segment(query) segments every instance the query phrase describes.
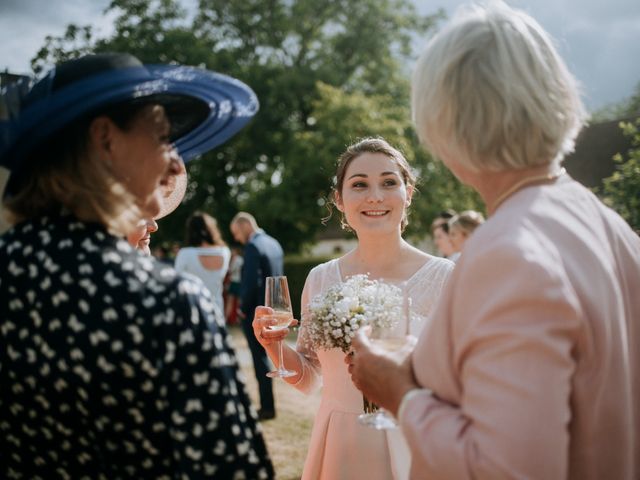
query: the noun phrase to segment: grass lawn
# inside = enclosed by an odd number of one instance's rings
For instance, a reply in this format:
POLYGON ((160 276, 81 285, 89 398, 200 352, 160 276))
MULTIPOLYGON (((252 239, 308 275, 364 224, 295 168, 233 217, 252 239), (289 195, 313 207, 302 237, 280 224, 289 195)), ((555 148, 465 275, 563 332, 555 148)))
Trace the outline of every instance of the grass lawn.
MULTIPOLYGON (((307 452, 313 419, 318 408, 320 399, 319 393, 309 396, 302 394, 281 379, 274 379, 274 392, 276 405, 277 417, 273 420, 261 422, 268 449, 274 464, 277 480, 297 480, 301 477, 303 465, 307 452)), ((255 406, 259 406, 259 401, 256 382, 251 357, 244 337, 239 327, 231 326, 229 330, 233 338, 234 344, 246 381, 250 396, 255 406)), ((287 341, 295 344, 295 334, 291 334, 287 341)))

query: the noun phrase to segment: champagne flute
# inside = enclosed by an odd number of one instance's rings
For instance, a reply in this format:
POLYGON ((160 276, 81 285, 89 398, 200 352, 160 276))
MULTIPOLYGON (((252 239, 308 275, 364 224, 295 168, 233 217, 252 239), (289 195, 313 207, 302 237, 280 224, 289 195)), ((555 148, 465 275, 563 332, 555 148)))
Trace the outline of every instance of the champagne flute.
MULTIPOLYGON (((372 322, 368 336, 372 344, 389 352, 397 352, 403 350, 410 342, 410 308, 411 300, 408 295, 406 284, 402 286, 403 297, 402 314, 390 324, 384 325, 374 322, 372 322)), ((365 413, 358 416, 359 423, 380 430, 397 428, 398 424, 394 417, 383 409, 371 413, 365 413)))
MULTIPOLYGON (((272 331, 285 330, 293 322, 293 317, 289 289, 286 276, 271 276, 266 278, 265 293, 265 305, 273 309, 273 313, 269 317, 277 323, 266 328, 272 331)), ((283 363, 283 344, 284 340, 279 341, 279 365, 277 369, 266 374, 271 378, 282 378, 295 376, 296 372, 285 369, 283 363)))

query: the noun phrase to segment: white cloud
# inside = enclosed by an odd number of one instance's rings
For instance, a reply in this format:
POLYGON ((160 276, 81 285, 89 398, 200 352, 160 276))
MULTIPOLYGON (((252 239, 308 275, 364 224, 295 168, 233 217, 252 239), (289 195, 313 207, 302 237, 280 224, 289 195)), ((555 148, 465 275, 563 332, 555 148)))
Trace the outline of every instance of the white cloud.
MULTIPOLYGON (((633 0, 506 0, 510 5, 524 10, 534 17, 556 40, 560 53, 583 86, 587 106, 593 110, 611 103, 620 101, 629 97, 640 80, 640 1, 633 0)), ((421 13, 428 13, 441 6, 450 17, 457 7, 468 2, 461 0, 415 0, 421 13)))
MULTIPOLYGON (((557 41, 560 52, 571 69, 584 86, 587 105, 591 108, 598 108, 610 103, 629 97, 640 80, 640 0, 507 0, 511 4, 527 11, 541 23, 557 41)), ((112 30, 112 17, 102 15, 110 0, 0 0, 0 70, 7 68, 12 72, 23 73, 30 71, 29 63, 43 44, 46 35, 58 36, 63 34, 68 23, 93 24, 100 36, 108 35, 112 30)), ((421 13, 431 13, 441 6, 450 16, 456 7, 466 2, 462 0, 414 0, 421 13)), ((193 5, 195 0, 181 0, 182 5, 193 5)))
POLYGON ((0 0, 0 69, 6 69, 15 73, 30 73, 30 61, 44 44, 46 36, 59 36, 65 33, 67 24, 74 23, 82 26, 91 24, 98 35, 108 35, 113 29, 111 16, 102 15, 110 0, 94 0, 89 2, 81 0, 0 0))

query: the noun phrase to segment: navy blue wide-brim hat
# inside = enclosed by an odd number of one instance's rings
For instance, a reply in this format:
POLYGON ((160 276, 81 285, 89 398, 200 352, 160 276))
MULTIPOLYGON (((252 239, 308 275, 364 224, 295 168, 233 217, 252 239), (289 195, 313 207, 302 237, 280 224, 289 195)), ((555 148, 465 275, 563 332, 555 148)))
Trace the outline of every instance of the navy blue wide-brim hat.
POLYGON ((0 97, 0 164, 14 173, 30 168, 26 164, 29 154, 66 126, 79 119, 87 118, 117 104, 141 100, 164 105, 171 124, 171 140, 185 162, 222 144, 240 130, 258 111, 259 105, 256 95, 247 85, 231 77, 199 68, 176 65, 144 65, 130 54, 113 53, 90 55, 59 64, 32 87, 23 81, 5 88, 0 97))

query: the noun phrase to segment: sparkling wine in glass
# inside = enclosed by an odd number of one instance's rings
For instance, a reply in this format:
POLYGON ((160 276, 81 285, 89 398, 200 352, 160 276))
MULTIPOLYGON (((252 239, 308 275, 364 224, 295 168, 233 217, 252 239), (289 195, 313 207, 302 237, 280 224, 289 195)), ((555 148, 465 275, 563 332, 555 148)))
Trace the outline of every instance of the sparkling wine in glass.
MULTIPOLYGON (((276 322, 267 329, 273 331, 285 330, 293 321, 293 317, 289 290, 286 276, 275 276, 271 277, 266 277, 265 294, 265 305, 273 309, 273 313, 269 317, 276 322)), ((283 341, 279 341, 279 365, 277 369, 267 373, 267 376, 273 378, 282 378, 295 376, 296 372, 285 369, 283 362, 283 341)))
MULTIPOLYGON (((391 353, 398 352, 404 349, 411 342, 410 337, 410 306, 411 300, 408 295, 406 285, 403 285, 403 306, 401 315, 390 324, 382 325, 373 322, 368 336, 372 344, 391 353)), ((365 413, 358 416, 359 423, 379 430, 388 429, 396 429, 398 425, 394 417, 383 409, 380 409, 372 413, 365 413)))

